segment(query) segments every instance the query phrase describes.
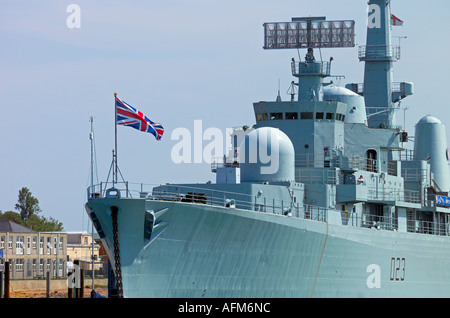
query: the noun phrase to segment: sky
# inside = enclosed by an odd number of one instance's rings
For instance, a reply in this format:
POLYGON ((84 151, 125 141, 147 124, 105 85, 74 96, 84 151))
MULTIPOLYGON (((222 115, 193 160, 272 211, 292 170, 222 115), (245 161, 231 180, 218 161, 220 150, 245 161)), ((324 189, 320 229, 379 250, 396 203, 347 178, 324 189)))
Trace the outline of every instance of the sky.
MULTIPOLYGON (((207 163, 175 164, 171 157, 171 150, 179 140, 171 140, 171 132, 180 127, 193 131, 195 120, 202 120, 202 130, 212 127, 221 129, 254 124, 253 102, 275 100, 279 81, 283 100, 288 100, 287 91, 292 80, 290 60, 298 55, 295 50, 263 51, 263 22, 289 22, 293 16, 325 16, 330 20, 356 20, 356 44, 364 46, 366 36, 367 0, 281 0, 157 0, 95 0, 0 0, 0 92, 3 114, 0 122, 0 211, 13 211, 21 188, 26 186, 39 201, 43 216, 52 217, 62 222, 66 231, 91 230, 84 207, 87 188, 90 184, 90 116, 94 117, 95 153, 98 181, 106 181, 111 163, 114 146, 114 94, 140 110, 151 119, 163 124, 166 133, 159 142, 153 136, 127 127, 118 127, 118 164, 123 177, 130 182, 152 184, 177 183, 202 183, 216 180, 207 163), (68 28, 67 20, 72 13, 66 10, 71 3, 80 7, 80 28, 68 28)), ((415 83, 415 94, 404 100, 401 107, 406 107, 406 129, 413 137, 415 124, 426 114, 436 116, 450 129, 445 90, 449 64, 444 61, 449 48, 447 18, 450 2, 443 0, 432 0, 425 4, 415 0, 392 0, 392 12, 406 23, 393 29, 393 36, 408 36, 401 40, 402 58, 395 65, 395 81, 406 81, 415 83)), ((334 57, 332 74, 345 76, 337 85, 363 82, 364 64, 358 61, 358 48, 321 50, 325 60, 334 57)), ((404 111, 398 114, 402 125, 404 111)))

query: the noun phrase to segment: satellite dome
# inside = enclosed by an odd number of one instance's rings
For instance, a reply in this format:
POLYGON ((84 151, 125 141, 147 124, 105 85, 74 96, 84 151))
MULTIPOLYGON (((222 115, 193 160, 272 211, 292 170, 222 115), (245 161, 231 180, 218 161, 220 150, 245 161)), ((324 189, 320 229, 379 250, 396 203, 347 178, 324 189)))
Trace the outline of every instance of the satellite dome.
POLYGON ((295 153, 293 144, 287 135, 278 129, 268 127, 264 127, 255 130, 246 135, 240 146, 240 150, 239 159, 241 171, 241 182, 264 182, 291 181, 295 181, 295 153))
POLYGON ((364 97, 354 92, 349 89, 335 85, 331 85, 323 87, 324 99, 326 101, 334 101, 341 102, 347 104, 347 112, 345 120, 346 123, 354 123, 367 124, 367 117, 364 97))
POLYGON ((445 126, 438 118, 428 115, 426 115, 418 122, 415 128, 414 158, 417 162, 423 160, 429 162, 431 171, 434 175, 434 183, 438 185, 441 190, 445 192, 450 191, 450 173, 448 165, 448 151, 445 126))
POLYGON ((425 115, 418 123, 418 125, 427 124, 442 124, 442 122, 438 119, 436 117, 429 115, 425 115))

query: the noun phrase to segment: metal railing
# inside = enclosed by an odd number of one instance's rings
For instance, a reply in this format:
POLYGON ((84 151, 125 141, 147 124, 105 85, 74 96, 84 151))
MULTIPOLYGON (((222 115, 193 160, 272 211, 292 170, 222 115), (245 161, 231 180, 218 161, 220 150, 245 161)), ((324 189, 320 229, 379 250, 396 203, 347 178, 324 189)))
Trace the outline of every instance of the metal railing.
POLYGON ((292 76, 309 75, 330 76, 331 70, 331 63, 329 62, 293 62, 291 63, 292 71, 292 76))
POLYGON ((379 187, 369 187, 367 193, 367 199, 374 201, 398 201, 418 204, 422 203, 422 197, 420 192, 412 190, 391 188, 379 187))
POLYGON ((399 60, 401 55, 400 46, 390 45, 374 45, 368 46, 364 45, 359 47, 358 56, 361 59, 373 58, 376 59, 387 59, 385 58, 399 60))
MULTIPOLYGON (((112 184, 102 182, 87 189, 88 199, 115 197, 130 198, 137 197, 148 200, 173 201, 200 204, 274 214, 322 222, 329 222, 329 212, 340 213, 343 226, 349 226, 371 228, 375 228, 379 230, 398 230, 398 218, 366 214, 359 215, 355 213, 310 205, 302 205, 289 200, 281 200, 260 195, 249 195, 240 193, 223 191, 200 186, 185 186, 173 184, 160 185, 124 182, 112 184)), ((394 189, 369 188, 368 195, 369 199, 378 200, 396 200, 414 203, 421 203, 421 197, 418 191, 394 189)), ((447 224, 438 222, 413 220, 408 216, 407 225, 407 231, 417 233, 436 235, 449 235, 449 229, 447 224)))
POLYGON ((327 184, 337 184, 338 179, 337 174, 335 170, 296 170, 295 174, 295 178, 296 182, 303 183, 316 184, 320 183, 327 184))
POLYGON ((358 215, 355 213, 341 212, 342 221, 344 225, 356 227, 373 228, 381 230, 387 230, 391 231, 394 230, 398 230, 398 222, 397 218, 393 217, 381 216, 369 214, 358 215))
POLYGON ((171 184, 161 185, 153 185, 138 183, 121 182, 113 184, 101 183, 87 188, 88 198, 95 199, 112 197, 117 198, 123 197, 128 198, 138 197, 152 200, 171 201, 200 204, 259 212, 268 213, 322 222, 328 222, 328 212, 336 210, 310 205, 303 205, 296 203, 291 200, 281 200, 271 197, 265 197, 261 195, 249 195, 245 194, 192 186, 184 186, 171 184))
POLYGON ((403 177, 405 181, 426 181, 428 173, 427 174, 427 169, 413 168, 402 168, 401 171, 402 177, 403 177))
POLYGON ((430 221, 416 220, 408 220, 407 225, 407 232, 426 234, 440 236, 446 236, 450 235, 448 224, 430 221))
POLYGON ((274 214, 287 215, 295 217, 313 219, 326 222, 326 212, 328 209, 323 208, 297 204, 292 199, 288 200, 282 200, 272 197, 267 197, 260 195, 249 195, 240 193, 217 190, 200 186, 185 186, 173 184, 159 185, 153 185, 138 183, 122 182, 113 184, 104 182, 87 188, 88 199, 107 198, 131 198, 136 197, 151 200, 174 201, 189 203, 193 203, 232 208, 252 211, 273 213, 274 214))

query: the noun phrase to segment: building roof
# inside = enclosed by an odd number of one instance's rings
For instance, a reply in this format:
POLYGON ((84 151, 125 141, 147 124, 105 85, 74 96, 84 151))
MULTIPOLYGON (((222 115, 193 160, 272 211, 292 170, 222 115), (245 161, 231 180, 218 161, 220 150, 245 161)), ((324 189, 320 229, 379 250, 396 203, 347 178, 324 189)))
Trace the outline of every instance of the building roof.
POLYGON ((0 221, 0 232, 4 232, 21 233, 36 233, 36 231, 34 231, 28 228, 11 221, 0 221))

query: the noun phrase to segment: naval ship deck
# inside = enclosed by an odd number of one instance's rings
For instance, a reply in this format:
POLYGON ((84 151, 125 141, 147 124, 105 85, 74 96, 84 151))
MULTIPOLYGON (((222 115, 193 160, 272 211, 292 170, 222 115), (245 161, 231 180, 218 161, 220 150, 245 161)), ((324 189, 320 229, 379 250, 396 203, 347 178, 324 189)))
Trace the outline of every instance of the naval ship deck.
POLYGON ((103 198, 121 198, 154 200, 198 204, 229 208, 239 210, 253 211, 257 213, 268 213, 344 226, 370 228, 386 231, 404 231, 412 233, 441 236, 450 236, 450 226, 441 218, 431 216, 435 211, 446 215, 450 213, 450 208, 438 205, 439 195, 434 196, 429 195, 424 206, 420 203, 421 199, 418 193, 406 190, 402 193, 392 189, 379 189, 368 187, 363 184, 355 184, 354 186, 364 191, 367 196, 367 201, 372 203, 385 202, 398 206, 404 206, 409 208, 405 219, 400 219, 398 215, 391 217, 381 215, 365 214, 361 215, 352 211, 331 209, 307 204, 297 204, 291 201, 277 199, 273 197, 262 197, 258 195, 254 196, 236 192, 225 191, 214 189, 215 184, 200 184, 190 185, 168 184, 162 185, 127 182, 121 182, 114 184, 102 182, 87 189, 88 198, 98 199, 103 198), (420 211, 431 215, 428 219, 417 219, 416 214, 420 211), (406 223, 404 227, 399 227, 399 223, 406 223))

